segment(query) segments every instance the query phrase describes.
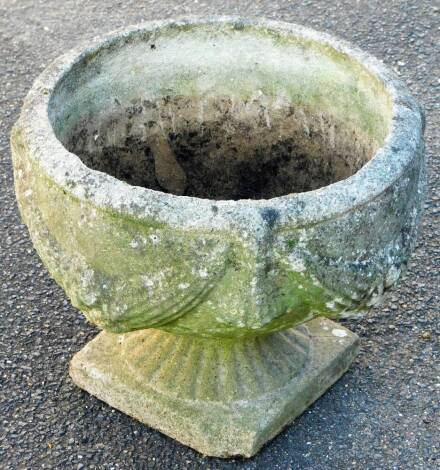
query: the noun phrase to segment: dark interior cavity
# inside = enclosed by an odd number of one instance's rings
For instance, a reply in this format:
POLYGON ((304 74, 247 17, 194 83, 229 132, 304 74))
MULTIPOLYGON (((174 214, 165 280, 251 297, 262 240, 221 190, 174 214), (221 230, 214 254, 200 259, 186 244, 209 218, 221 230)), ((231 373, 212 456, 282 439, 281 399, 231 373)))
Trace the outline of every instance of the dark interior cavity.
POLYGON ((107 173, 130 184, 175 194, 220 200, 260 199, 313 190, 346 178, 358 171, 372 156, 377 148, 376 142, 348 122, 339 121, 333 116, 305 106, 298 106, 261 96, 246 100, 239 100, 224 96, 198 98, 181 96, 166 96, 155 101, 133 99, 128 106, 123 106, 116 98, 105 113, 89 114, 78 120, 64 140, 68 150, 78 155, 88 167, 107 173))

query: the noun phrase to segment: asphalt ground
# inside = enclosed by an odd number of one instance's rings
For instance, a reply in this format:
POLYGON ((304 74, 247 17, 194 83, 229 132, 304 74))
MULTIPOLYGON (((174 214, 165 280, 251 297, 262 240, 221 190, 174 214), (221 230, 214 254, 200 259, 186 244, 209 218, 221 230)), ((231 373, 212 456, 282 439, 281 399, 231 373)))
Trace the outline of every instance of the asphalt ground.
POLYGON ((0 0, 0 391, 0 469, 7 469, 145 469, 230 469, 440 469, 439 416, 440 375, 438 342, 440 305, 439 178, 440 3, 423 0, 401 1, 231 1, 58 1, 0 0), (253 458, 226 460, 207 458, 116 411, 74 386, 67 373, 71 356, 98 332, 69 303, 63 292, 50 278, 32 247, 26 228, 21 222, 15 202, 8 135, 18 115, 22 101, 33 80, 50 61, 82 40, 134 23, 185 14, 235 14, 266 17, 299 23, 343 37, 380 58, 397 72, 424 106, 427 113, 426 137, 429 166, 429 191, 421 236, 407 273, 383 305, 362 319, 343 323, 362 337, 361 352, 349 372, 305 413, 253 458))

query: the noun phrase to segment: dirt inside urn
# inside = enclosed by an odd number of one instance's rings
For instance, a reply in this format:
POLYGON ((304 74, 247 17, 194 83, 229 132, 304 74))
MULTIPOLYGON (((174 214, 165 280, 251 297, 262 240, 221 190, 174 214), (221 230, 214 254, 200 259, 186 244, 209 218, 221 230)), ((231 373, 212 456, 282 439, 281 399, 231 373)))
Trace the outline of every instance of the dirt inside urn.
POLYGON ((298 106, 263 96, 241 101, 226 96, 197 98, 180 96, 174 97, 167 96, 156 101, 132 100, 129 106, 122 106, 117 99, 106 113, 87 115, 78 121, 64 141, 68 150, 78 155, 87 166, 109 174, 130 184, 176 194, 220 200, 231 199, 265 199, 288 194, 313 190, 346 178, 358 171, 373 155, 377 148, 377 142, 346 121, 339 121, 332 116, 303 106, 298 106))

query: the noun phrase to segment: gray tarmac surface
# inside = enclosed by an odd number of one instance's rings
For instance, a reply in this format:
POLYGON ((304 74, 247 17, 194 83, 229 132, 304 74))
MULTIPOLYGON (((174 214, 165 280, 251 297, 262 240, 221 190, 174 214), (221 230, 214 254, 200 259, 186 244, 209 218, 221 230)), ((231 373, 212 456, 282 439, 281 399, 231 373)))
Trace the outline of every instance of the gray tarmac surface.
POLYGON ((439 314, 440 310, 439 179, 440 3, 425 0, 257 1, 114 1, 0 0, 0 383, 0 469, 72 469, 221 469, 440 469, 440 420, 439 314), (97 333, 69 303, 63 292, 49 277, 32 247, 26 228, 21 224, 14 197, 9 145, 10 128, 18 115, 22 100, 35 77, 52 59, 81 41, 103 32, 146 20, 188 14, 221 14, 263 15, 264 16, 299 23, 338 35, 369 51, 394 68, 425 107, 427 114, 426 137, 430 171, 430 187, 423 224, 423 233, 407 273, 384 304, 359 321, 348 321, 344 324, 360 335, 362 342, 360 355, 347 374, 322 398, 251 460, 238 459, 226 460, 205 458, 194 451, 112 409, 75 387, 68 376, 68 363, 73 354, 97 333))

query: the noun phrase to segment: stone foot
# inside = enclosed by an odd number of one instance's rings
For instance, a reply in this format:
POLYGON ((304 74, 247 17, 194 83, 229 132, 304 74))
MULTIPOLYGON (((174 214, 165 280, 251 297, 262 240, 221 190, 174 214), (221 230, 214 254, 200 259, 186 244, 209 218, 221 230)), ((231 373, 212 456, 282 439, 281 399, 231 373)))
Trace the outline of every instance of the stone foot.
POLYGON ((250 457, 319 397, 346 371, 358 351, 358 336, 328 319, 317 318, 297 328, 254 338, 238 339, 208 339, 174 335, 157 330, 142 330, 125 334, 101 333, 73 357, 69 373, 76 384, 103 401, 206 455, 224 457, 239 455, 250 457))

